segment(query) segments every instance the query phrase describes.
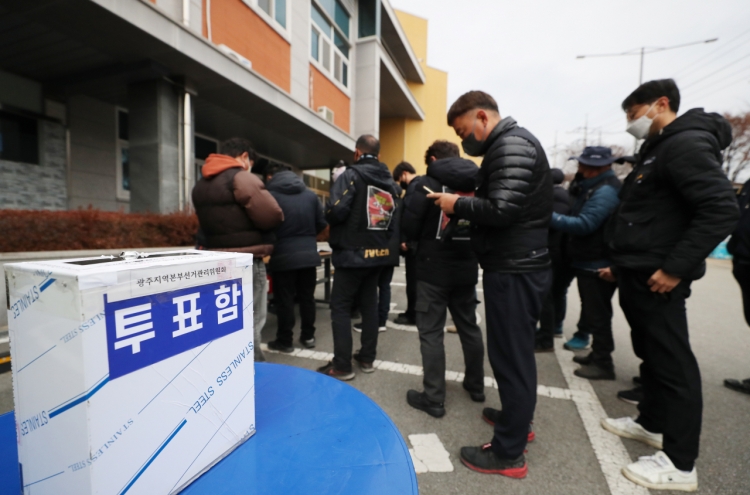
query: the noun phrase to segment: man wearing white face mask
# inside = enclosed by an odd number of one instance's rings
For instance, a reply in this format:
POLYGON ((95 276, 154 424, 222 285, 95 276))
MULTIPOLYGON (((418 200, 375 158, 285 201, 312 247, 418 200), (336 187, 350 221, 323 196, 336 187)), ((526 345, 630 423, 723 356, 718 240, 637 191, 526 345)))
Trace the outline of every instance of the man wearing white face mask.
POLYGON ((617 279, 621 305, 630 326, 634 352, 643 361, 640 370, 644 397, 638 404, 638 418, 604 419, 602 428, 623 437, 636 439, 659 449, 655 456, 644 457, 623 468, 623 474, 632 481, 648 488, 693 491, 697 489, 697 475, 694 463, 698 456, 702 414, 701 373, 689 342, 685 300, 690 294, 690 282, 704 276, 705 259, 715 246, 732 232, 739 216, 731 184, 721 170, 722 152, 732 140, 730 125, 720 115, 693 108, 678 118, 680 95, 674 80, 666 79, 644 83, 623 101, 622 106, 627 115, 629 133, 645 141, 640 149, 634 169, 626 179, 620 193, 621 202, 610 222, 610 256, 616 268, 600 270, 600 276, 608 280, 617 279))

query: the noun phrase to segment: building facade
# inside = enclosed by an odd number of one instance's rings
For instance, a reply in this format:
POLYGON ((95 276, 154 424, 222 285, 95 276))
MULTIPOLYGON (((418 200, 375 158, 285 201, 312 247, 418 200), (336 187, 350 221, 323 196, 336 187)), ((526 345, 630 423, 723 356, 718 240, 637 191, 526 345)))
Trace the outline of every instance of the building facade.
POLYGON ((305 174, 306 183, 324 197, 328 188, 328 171, 340 160, 351 160, 356 137, 367 132, 382 138, 384 160, 392 167, 404 159, 414 160, 434 138, 445 136, 446 74, 426 66, 426 21, 394 11, 387 0, 32 0, 26 1, 0 0, 0 147, 0 208, 31 209, 72 209, 89 206, 104 210, 168 212, 188 208, 193 184, 200 175, 200 165, 222 140, 237 136, 250 138, 264 161, 284 163, 305 174))

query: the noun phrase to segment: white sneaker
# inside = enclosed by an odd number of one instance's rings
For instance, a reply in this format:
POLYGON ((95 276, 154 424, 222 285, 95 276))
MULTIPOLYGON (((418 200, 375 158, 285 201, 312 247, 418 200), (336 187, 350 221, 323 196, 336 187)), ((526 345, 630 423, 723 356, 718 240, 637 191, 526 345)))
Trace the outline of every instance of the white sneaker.
MULTIPOLYGON (((353 325, 353 331, 359 333, 363 332, 362 331, 362 324, 358 323, 353 325)), ((384 332, 387 330, 386 326, 380 326, 378 329, 379 332, 384 332)))
POLYGON ((640 441, 657 449, 662 449, 663 441, 663 435, 659 433, 654 433, 650 432, 630 417, 622 418, 606 418, 601 421, 601 425, 604 429, 621 437, 633 439, 640 441))
POLYGON ((663 490, 696 491, 698 487, 697 480, 697 472, 695 467, 688 473, 677 469, 667 455, 663 452, 659 450, 655 455, 639 457, 638 461, 622 468, 623 475, 632 482, 650 489, 663 490))

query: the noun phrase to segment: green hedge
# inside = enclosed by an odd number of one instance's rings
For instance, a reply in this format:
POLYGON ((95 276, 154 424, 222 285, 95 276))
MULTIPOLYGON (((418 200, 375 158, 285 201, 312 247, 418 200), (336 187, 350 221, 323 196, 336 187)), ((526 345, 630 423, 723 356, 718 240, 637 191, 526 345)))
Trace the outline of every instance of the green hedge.
POLYGON ((146 247, 184 246, 194 245, 194 236, 198 229, 198 220, 194 214, 182 212, 167 214, 106 212, 90 208, 70 211, 10 210, 0 210, 0 252, 48 251, 59 250, 110 249, 146 247))

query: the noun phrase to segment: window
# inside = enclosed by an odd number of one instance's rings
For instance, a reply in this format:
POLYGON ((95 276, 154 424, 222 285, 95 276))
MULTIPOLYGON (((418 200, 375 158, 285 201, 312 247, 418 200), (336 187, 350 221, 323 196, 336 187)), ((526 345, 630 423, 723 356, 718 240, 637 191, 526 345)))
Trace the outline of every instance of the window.
POLYGON ((130 197, 129 150, 129 133, 128 114, 126 110, 117 109, 117 171, 116 176, 117 184, 116 197, 121 200, 129 201, 130 197))
POLYGON ((270 18, 275 20, 281 27, 286 29, 287 25, 287 0, 256 0, 258 8, 267 14, 270 18))
POLYGON ((344 86, 348 88, 348 73, 350 44, 349 40, 350 30, 350 16, 339 0, 314 0, 311 4, 311 57, 318 62, 327 73, 344 86))
POLYGON ((37 120, 32 118, 17 115, 4 112, 0 112, 0 159, 4 160, 34 164, 39 164, 39 144, 37 120))
POLYGON ((373 36, 377 34, 377 16, 378 0, 360 0, 359 5, 359 16, 358 14, 359 22, 359 38, 373 36))

